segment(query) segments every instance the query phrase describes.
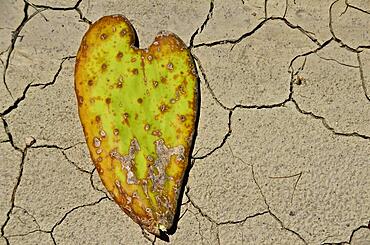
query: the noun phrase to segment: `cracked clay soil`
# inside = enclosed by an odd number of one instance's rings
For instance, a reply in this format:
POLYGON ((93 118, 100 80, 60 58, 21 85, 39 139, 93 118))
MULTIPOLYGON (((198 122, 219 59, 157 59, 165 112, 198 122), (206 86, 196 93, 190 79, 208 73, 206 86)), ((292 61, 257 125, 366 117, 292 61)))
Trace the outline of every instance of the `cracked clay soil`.
POLYGON ((177 232, 170 237, 170 244, 370 244, 370 0, 184 0, 150 1, 46 0, 0 0, 0 244, 169 244, 144 232, 138 225, 125 215, 106 192, 90 159, 78 117, 73 82, 75 56, 82 37, 91 23, 105 15, 123 14, 132 22, 138 34, 141 48, 149 46, 157 32, 164 29, 176 33, 188 46, 195 60, 200 79, 201 107, 197 138, 191 160, 192 166, 183 198, 177 232))

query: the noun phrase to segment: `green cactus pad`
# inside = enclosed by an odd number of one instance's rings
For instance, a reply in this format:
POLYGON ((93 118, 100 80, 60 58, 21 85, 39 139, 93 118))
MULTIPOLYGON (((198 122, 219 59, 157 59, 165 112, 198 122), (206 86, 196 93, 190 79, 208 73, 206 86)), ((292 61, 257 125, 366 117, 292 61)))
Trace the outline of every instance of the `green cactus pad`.
POLYGON ((135 33, 129 21, 121 15, 103 17, 92 25, 83 38, 77 56, 75 71, 75 86, 78 103, 79 115, 92 159, 104 185, 121 208, 137 223, 152 234, 159 235, 160 231, 167 230, 172 226, 177 206, 180 191, 189 160, 190 150, 195 130, 198 101, 197 75, 191 55, 185 44, 175 34, 162 32, 158 34, 148 49, 138 49, 135 45, 135 33))

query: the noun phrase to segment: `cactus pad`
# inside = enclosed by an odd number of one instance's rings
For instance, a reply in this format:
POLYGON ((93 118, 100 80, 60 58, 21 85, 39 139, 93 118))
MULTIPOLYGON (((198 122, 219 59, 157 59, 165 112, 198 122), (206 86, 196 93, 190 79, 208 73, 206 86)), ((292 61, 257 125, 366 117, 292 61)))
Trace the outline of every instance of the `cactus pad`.
POLYGON ((75 71, 75 86, 80 118, 91 157, 103 183, 116 202, 123 210, 128 215, 143 228, 156 236, 172 227, 177 206, 179 195, 189 160, 190 151, 195 130, 198 101, 197 75, 191 55, 185 44, 175 34, 162 32, 157 35, 154 42, 146 49, 140 49, 134 46, 135 41, 135 33, 129 21, 122 16, 115 15, 104 17, 92 24, 83 38, 77 56, 75 71))

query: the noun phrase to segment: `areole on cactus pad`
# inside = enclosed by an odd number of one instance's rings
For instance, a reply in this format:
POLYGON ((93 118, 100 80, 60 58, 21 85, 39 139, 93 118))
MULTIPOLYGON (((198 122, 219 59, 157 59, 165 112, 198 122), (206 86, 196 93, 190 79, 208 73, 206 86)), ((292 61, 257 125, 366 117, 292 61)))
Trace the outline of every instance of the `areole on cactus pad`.
POLYGON ((172 227, 177 208, 180 191, 182 187, 185 172, 188 166, 190 152, 196 127, 198 104, 198 80, 193 60, 185 44, 174 34, 165 32, 159 33, 152 44, 146 49, 140 49, 134 46, 136 40, 134 29, 125 17, 117 15, 103 17, 93 24, 83 38, 77 56, 75 71, 75 87, 80 118, 91 157, 103 183, 116 202, 123 210, 128 215, 143 228, 158 236, 172 227))

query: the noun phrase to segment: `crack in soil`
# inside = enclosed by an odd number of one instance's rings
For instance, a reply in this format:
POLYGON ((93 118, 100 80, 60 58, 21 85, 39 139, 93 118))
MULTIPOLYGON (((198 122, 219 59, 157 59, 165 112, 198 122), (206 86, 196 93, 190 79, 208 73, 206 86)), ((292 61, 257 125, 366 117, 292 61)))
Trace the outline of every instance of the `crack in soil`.
POLYGON ((194 45, 194 40, 197 35, 201 33, 206 26, 209 20, 212 18, 214 6, 214 0, 211 0, 210 3, 209 11, 206 18, 200 27, 196 29, 196 31, 191 35, 189 47, 187 48, 191 49, 194 45))
POLYGON ((370 219, 368 223, 369 224, 363 225, 361 225, 356 228, 352 231, 348 241, 336 242, 326 242, 321 244, 324 245, 334 245, 338 244, 339 245, 348 244, 352 244, 353 236, 354 238, 355 233, 361 230, 368 230, 366 231, 370 232, 370 219))
POLYGON ((282 22, 292 29, 297 29, 318 46, 320 46, 321 45, 319 41, 315 38, 312 32, 308 31, 307 31, 300 26, 299 25, 295 25, 288 21, 286 18, 282 17, 278 17, 272 16, 274 17, 269 17, 265 19, 264 19, 258 24, 250 31, 243 34, 239 37, 234 39, 226 39, 214 41, 206 43, 201 43, 193 45, 193 48, 208 47, 219 46, 217 45, 232 44, 234 46, 242 41, 248 37, 252 36, 255 33, 263 27, 266 23, 274 21, 280 21, 282 22))
POLYGON ((370 102, 370 98, 368 94, 368 91, 366 86, 365 81, 363 70, 363 66, 361 60, 360 55, 361 54, 357 53, 357 58, 359 66, 358 65, 360 74, 362 88, 364 92, 364 94, 367 100, 370 102))
POLYGON ((37 149, 41 148, 50 149, 55 149, 61 152, 66 160, 67 160, 67 162, 74 166, 76 170, 81 171, 79 172, 85 173, 91 175, 93 171, 89 171, 79 166, 78 165, 77 163, 68 158, 68 157, 65 151, 79 144, 83 144, 86 142, 80 142, 71 146, 67 147, 64 148, 57 145, 39 145, 33 146, 30 148, 37 149))
POLYGON ((14 142, 13 142, 11 133, 9 132, 7 123, 4 118, 3 120, 2 118, 3 124, 4 126, 7 131, 8 136, 11 143, 11 144, 15 150, 20 152, 22 154, 21 159, 21 161, 19 165, 19 170, 15 186, 14 185, 11 197, 11 206, 7 212, 6 215, 6 219, 4 223, 2 224, 0 229, 1 235, 6 241, 7 244, 9 244, 9 240, 8 239, 5 235, 5 228, 10 219, 11 214, 15 206, 15 203, 16 193, 20 184, 23 173, 24 164, 28 149, 31 147, 34 142, 31 142, 31 144, 26 146, 24 149, 21 149, 15 146, 14 147, 14 142))
MULTIPOLYGON (((5 61, 1 61, 4 67, 3 78, 3 82, 8 93, 14 101, 13 104, 0 113, 0 117, 2 121, 4 129, 8 139, 1 141, 0 143, 10 143, 12 147, 22 154, 17 180, 12 192, 11 201, 11 206, 7 213, 7 218, 1 227, 1 238, 2 236, 9 245, 9 237, 18 236, 25 236, 35 232, 49 233, 55 245, 56 243, 53 232, 66 218, 70 214, 76 210, 85 207, 95 205, 105 200, 113 200, 103 191, 98 189, 93 182, 93 175, 96 169, 89 171, 78 166, 78 164, 68 158, 65 151, 75 146, 75 145, 64 148, 56 145, 34 145, 35 141, 32 141, 23 149, 15 145, 5 117, 17 109, 20 104, 25 100, 28 92, 32 88, 38 87, 42 89, 55 84, 66 60, 74 59, 77 56, 69 56, 63 58, 57 71, 51 81, 46 83, 29 83, 24 89, 22 95, 18 98, 14 99, 6 81, 6 75, 10 64, 11 56, 16 47, 17 40, 21 38, 20 33, 29 21, 35 16, 46 10, 61 11, 77 11, 81 21, 89 24, 93 23, 85 17, 79 7, 83 0, 78 0, 73 7, 60 7, 34 4, 26 0, 24 0, 24 16, 18 27, 13 31, 9 47, 1 53, 7 53, 5 61), (90 182, 93 189, 104 193, 104 196, 95 202, 77 206, 66 212, 62 218, 48 231, 41 230, 39 225, 35 219, 34 219, 39 229, 33 230, 24 234, 5 236, 5 228, 9 221, 14 208, 20 208, 25 210, 29 213, 26 209, 16 206, 15 203, 16 193, 22 178, 24 163, 29 148, 48 148, 60 150, 67 161, 71 164, 79 171, 89 174, 90 182), (31 6, 36 11, 31 14, 28 11, 31 6)), ((302 109, 293 97, 294 93, 294 84, 298 82, 295 77, 303 68, 305 63, 295 72, 293 66, 294 61, 301 57, 305 58, 311 54, 315 54, 324 48, 333 41, 338 43, 343 48, 350 52, 357 53, 358 66, 350 65, 340 62, 334 59, 329 59, 319 56, 321 59, 330 60, 342 65, 354 68, 358 68, 362 83, 362 89, 367 100, 370 101, 364 78, 363 67, 360 56, 361 50, 370 48, 370 45, 360 45, 355 48, 344 43, 340 38, 336 36, 333 26, 332 8, 340 0, 336 0, 329 6, 329 29, 332 36, 331 38, 321 43, 315 38, 315 34, 289 21, 286 17, 289 5, 287 0, 286 1, 284 13, 282 17, 278 17, 274 16, 268 17, 267 4, 267 0, 265 0, 264 7, 264 19, 257 24, 252 30, 241 35, 240 37, 232 39, 225 39, 209 42, 194 44, 195 38, 205 29, 213 14, 215 3, 211 0, 209 6, 209 11, 204 21, 193 33, 190 38, 189 50, 204 47, 212 47, 227 44, 232 44, 232 48, 243 40, 251 36, 262 28, 266 23, 274 21, 282 22, 291 29, 295 29, 301 32, 304 36, 312 41, 318 47, 313 50, 296 56, 291 60, 288 71, 291 75, 291 79, 289 85, 289 93, 286 99, 278 103, 256 105, 236 104, 232 107, 228 107, 224 105, 214 92, 207 77, 207 73, 201 63, 200 59, 193 54, 194 59, 207 88, 215 102, 228 113, 228 123, 227 130, 218 145, 203 155, 199 156, 195 153, 192 157, 192 166, 196 160, 205 159, 224 146, 232 133, 232 117, 235 110, 240 109, 270 109, 278 107, 284 107, 287 102, 292 102, 299 113, 309 116, 316 120, 320 120, 325 128, 337 136, 354 137, 369 140, 370 136, 354 132, 339 132, 334 129, 324 117, 302 109)), ((267 200, 261 188, 256 179, 254 169, 252 164, 252 176, 254 181, 258 188, 268 210, 251 215, 239 220, 235 220, 217 221, 208 215, 194 202, 189 194, 190 187, 187 186, 185 195, 189 200, 182 205, 191 205, 198 211, 200 215, 216 226, 216 235, 218 243, 220 244, 218 226, 229 225, 243 224, 249 219, 264 215, 270 215, 280 224, 281 228, 291 233, 304 243, 308 243, 300 234, 284 225, 283 221, 278 218, 271 210, 267 200)), ((364 10, 352 4, 345 0, 346 8, 341 14, 342 16, 350 8, 354 9, 363 13, 370 14, 369 10, 364 10)), ((369 229, 370 224, 362 225, 353 230, 348 241, 342 242, 337 244, 350 244, 355 233, 362 229, 369 229)), ((202 233, 201 223, 196 214, 187 208, 179 219, 188 213, 192 213, 195 217, 199 224, 199 233, 203 241, 204 237, 202 233)), ((291 202, 293 199, 294 191, 302 175, 302 172, 295 174, 284 178, 297 177, 297 180, 294 185, 291 202)), ((152 239, 148 237, 148 241, 155 245, 156 237, 152 239)), ((241 1, 244 6, 245 2, 242 0, 241 1)))
POLYGON ((50 82, 44 83, 29 83, 24 89, 21 96, 14 101, 14 103, 4 110, 5 111, 0 112, 0 117, 2 118, 12 112, 16 109, 17 109, 20 104, 26 99, 26 95, 28 91, 32 88, 36 88, 40 87, 40 89, 44 89, 49 86, 54 85, 60 73, 63 68, 63 65, 66 60, 74 59, 77 56, 69 56, 63 58, 58 69, 53 78, 50 82))
MULTIPOLYGON (((335 4, 341 0, 336 0, 330 5, 329 10, 329 29, 335 41, 339 43, 344 48, 350 51, 351 52, 357 53, 361 52, 362 49, 369 49, 370 47, 370 45, 359 45, 359 46, 355 48, 350 46, 345 43, 335 34, 333 26, 332 9, 335 4)), ((361 9, 355 6, 348 3, 348 0, 346 0, 345 3, 346 3, 346 7, 344 11, 339 15, 341 15, 345 14, 348 9, 348 8, 352 8, 361 12, 368 14, 370 14, 368 11, 364 10, 361 9)))

